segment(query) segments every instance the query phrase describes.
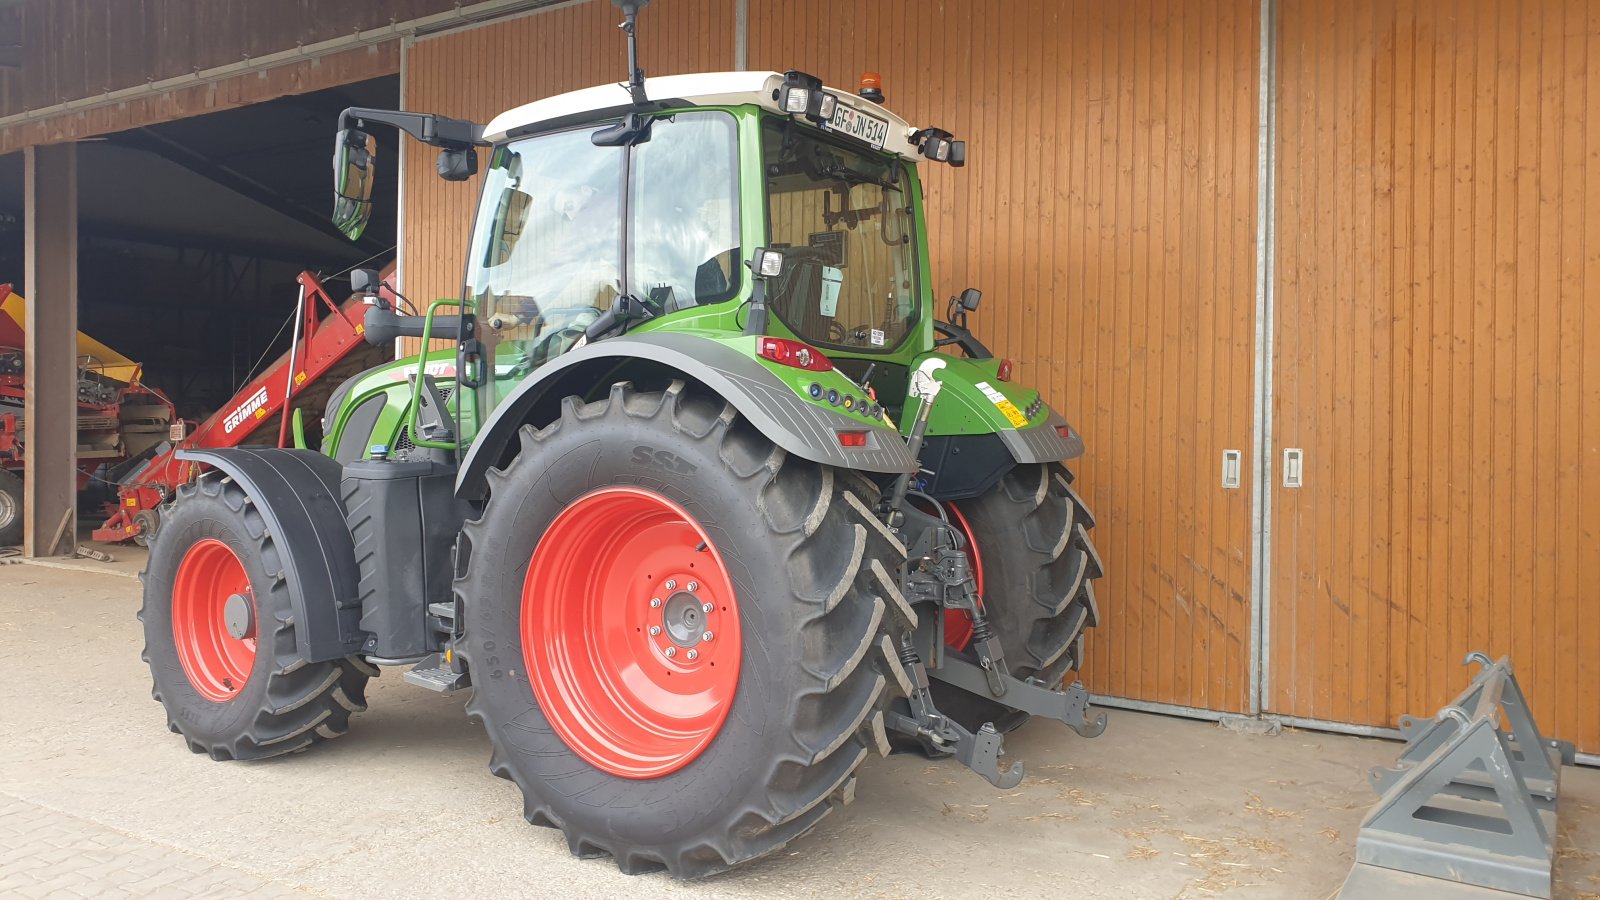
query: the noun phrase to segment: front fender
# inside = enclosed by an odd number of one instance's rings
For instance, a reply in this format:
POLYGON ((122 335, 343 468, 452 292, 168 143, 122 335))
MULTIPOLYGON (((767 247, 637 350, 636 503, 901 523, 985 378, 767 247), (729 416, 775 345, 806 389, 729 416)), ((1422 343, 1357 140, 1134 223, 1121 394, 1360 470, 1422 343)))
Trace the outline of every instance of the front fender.
POLYGON ((220 470, 241 485, 258 512, 277 552, 294 611, 299 657, 309 662, 337 659, 357 652, 361 646, 358 588, 359 576, 353 540, 347 527, 339 487, 342 469, 339 463, 315 451, 241 447, 225 449, 179 451, 178 458, 207 464, 220 470))
POLYGON ((470 499, 482 496, 487 470, 503 463, 506 452, 514 443, 517 430, 543 405, 571 394, 589 395, 604 377, 631 362, 646 362, 699 382, 726 400, 763 435, 790 454, 825 465, 878 473, 898 474, 915 471, 915 463, 898 433, 892 428, 847 415, 803 397, 754 358, 716 340, 683 332, 652 332, 604 340, 570 352, 538 370, 503 400, 481 427, 459 470, 456 494, 470 499), (841 447, 837 431, 868 431, 865 447, 841 447))

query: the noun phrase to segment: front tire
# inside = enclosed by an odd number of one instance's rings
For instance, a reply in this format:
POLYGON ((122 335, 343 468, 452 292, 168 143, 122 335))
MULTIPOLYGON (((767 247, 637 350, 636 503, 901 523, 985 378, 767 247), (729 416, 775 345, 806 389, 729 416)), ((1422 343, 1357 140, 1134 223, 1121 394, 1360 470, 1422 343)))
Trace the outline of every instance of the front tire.
POLYGON ((308 664, 298 656, 294 618, 280 555, 249 495, 233 480, 213 474, 180 489, 151 545, 140 618, 146 635, 143 657, 152 671, 154 698, 165 706, 170 730, 182 735, 192 751, 218 760, 267 758, 295 751, 347 732, 350 714, 365 709, 365 684, 375 669, 353 659, 308 664))
POLYGON ((705 876, 771 853, 853 798, 856 770, 869 755, 889 749, 881 712, 910 686, 889 641, 912 626, 912 614, 893 579, 904 550, 869 512, 876 499, 846 488, 832 469, 787 456, 715 396, 687 391, 680 381, 664 392, 641 393, 619 383, 599 402, 565 399, 560 419, 541 430, 522 428, 520 455, 489 477, 491 493, 482 516, 464 528, 465 573, 457 585, 465 634, 461 647, 476 688, 467 711, 482 721, 494 747, 490 770, 520 786, 528 822, 562 829, 575 856, 611 855, 627 874, 664 869, 680 879, 705 876), (703 601, 718 624, 687 623, 716 633, 700 642, 682 616, 703 601), (697 584, 693 601, 683 601, 690 579, 697 584))

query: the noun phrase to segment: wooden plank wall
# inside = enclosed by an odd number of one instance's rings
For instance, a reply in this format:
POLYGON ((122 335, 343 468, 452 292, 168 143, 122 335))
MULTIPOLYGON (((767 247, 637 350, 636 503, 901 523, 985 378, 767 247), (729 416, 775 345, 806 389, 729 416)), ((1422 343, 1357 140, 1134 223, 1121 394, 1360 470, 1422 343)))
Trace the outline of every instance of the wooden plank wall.
POLYGON ((1275 491, 1271 710, 1335 721, 1392 726, 1399 713, 1430 714, 1466 683, 1460 660, 1469 649, 1512 654, 1542 728, 1600 753, 1600 477, 1600 75, 1600 6, 1584 0, 1357 0, 1284 0, 1281 15, 1275 436, 1280 446, 1306 448, 1305 488, 1275 491))
POLYGON ((400 49, 398 40, 341 51, 312 60, 290 63, 261 72, 231 77, 216 83, 206 83, 0 129, 0 153, 10 152, 26 146, 75 140, 173 120, 395 74, 399 71, 400 49))
POLYGON ((1251 447, 1258 18, 1255 0, 1156 0, 1060 3, 1049 0, 979 0, 958 4, 832 0, 807 6, 816 21, 850 21, 850 28, 795 28, 791 17, 751 10, 750 67, 802 68, 833 84, 854 84, 864 69, 882 72, 889 106, 915 122, 942 126, 971 141, 966 169, 925 168, 936 298, 972 285, 985 290, 984 307, 972 318, 977 332, 997 353, 1014 358, 1019 379, 1034 384, 1085 434, 1089 455, 1077 466, 1084 495, 1099 519, 1094 535, 1108 570, 1099 595, 1104 624, 1091 639, 1085 680, 1098 692, 1196 707, 1243 711, 1248 699, 1250 492, 1219 488, 1222 449, 1251 447))
MULTIPOLYGON (((404 97, 407 108, 485 121, 502 111, 540 98, 627 77, 626 46, 618 30, 619 12, 608 2, 589 2, 550 10, 420 41, 406 50, 404 97)), ((416 301, 461 296, 465 252, 482 176, 465 183, 447 183, 434 176, 435 151, 414 141, 405 141, 404 291, 416 301)), ((649 20, 640 28, 640 63, 650 75, 729 70, 733 65, 734 0, 677 0, 648 8, 640 18, 649 20)))
POLYGON ((33 0, 25 0, 21 8, 22 69, 17 73, 20 92, 0 91, 0 116, 33 109, 256 57, 454 8, 457 0, 388 0, 382 3, 349 0, 33 0))

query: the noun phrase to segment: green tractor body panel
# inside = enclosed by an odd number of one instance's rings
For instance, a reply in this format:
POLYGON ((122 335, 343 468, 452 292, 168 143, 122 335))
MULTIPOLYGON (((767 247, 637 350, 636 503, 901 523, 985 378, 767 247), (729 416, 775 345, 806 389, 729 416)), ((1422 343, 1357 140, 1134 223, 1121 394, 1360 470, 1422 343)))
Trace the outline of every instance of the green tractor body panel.
MULTIPOLYGON (((412 396, 410 380, 421 369, 434 378, 441 390, 453 390, 455 382, 456 351, 452 348, 429 351, 425 358, 418 356, 403 357, 355 376, 347 387, 336 392, 325 417, 322 452, 341 461, 369 458, 371 446, 380 445, 393 449, 397 446, 410 419, 412 396)), ((476 425, 476 416, 457 417, 470 425, 476 425)), ((473 401, 469 395, 463 399, 469 410, 473 401)), ((463 435, 463 443, 470 443, 471 434, 463 435)))

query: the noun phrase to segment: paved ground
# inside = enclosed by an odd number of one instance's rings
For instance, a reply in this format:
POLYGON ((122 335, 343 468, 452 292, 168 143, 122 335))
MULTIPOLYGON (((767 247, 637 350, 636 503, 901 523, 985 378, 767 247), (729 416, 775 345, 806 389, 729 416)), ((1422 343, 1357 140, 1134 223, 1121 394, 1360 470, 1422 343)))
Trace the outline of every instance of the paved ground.
MULTIPOLYGON (((190 754, 166 728, 139 658, 137 550, 119 549, 116 563, 71 562, 68 569, 0 564, 0 656, 9 662, 11 696, 0 709, 0 896, 446 896, 837 897, 1105 896, 1110 897, 1330 897, 1348 870, 1357 824, 1372 798, 1362 779, 1367 766, 1393 761, 1395 744, 1304 732, 1268 737, 1233 734, 1210 724, 1117 712, 1105 736, 1089 742, 1047 723, 1025 729, 1007 744, 1030 766, 1020 789, 1001 794, 957 766, 898 756, 864 770, 856 803, 775 858, 696 884, 620 875, 608 860, 574 860, 554 832, 525 825, 514 787, 487 774, 487 739, 461 714, 462 701, 410 689, 392 672, 371 687, 371 710, 357 717, 350 736, 284 760, 221 764, 190 754)), ((1569 773, 1560 897, 1600 899, 1600 771, 1569 773)))

